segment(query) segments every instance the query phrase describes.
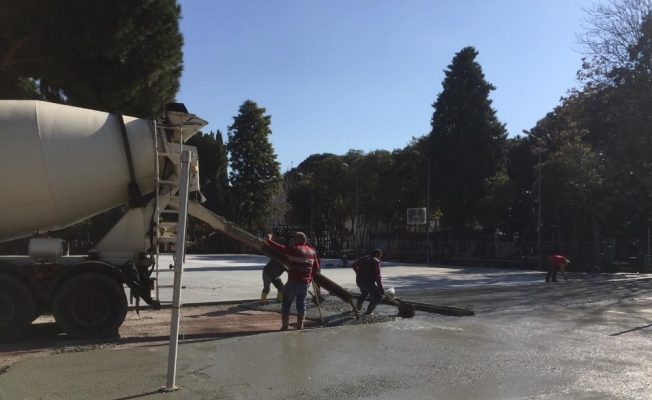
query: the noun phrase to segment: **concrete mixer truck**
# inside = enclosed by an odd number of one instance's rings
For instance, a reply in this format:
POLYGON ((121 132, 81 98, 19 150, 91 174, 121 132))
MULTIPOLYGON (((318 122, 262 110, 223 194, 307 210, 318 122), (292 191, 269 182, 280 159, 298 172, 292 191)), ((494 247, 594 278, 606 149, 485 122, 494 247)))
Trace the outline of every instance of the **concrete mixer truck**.
POLYGON ((159 302, 152 297, 153 276, 161 243, 175 242, 175 218, 165 218, 164 213, 175 213, 169 205, 177 197, 182 147, 194 154, 191 170, 190 190, 199 190, 196 149, 182 144, 208 122, 188 113, 182 104, 168 104, 164 119, 153 121, 46 102, 45 101, 0 101, 0 242, 31 236, 25 256, 0 256, 0 339, 15 339, 36 317, 45 312, 52 312, 56 322, 66 334, 77 337, 101 337, 115 334, 125 317, 128 308, 124 285, 129 287, 133 296, 157 307, 159 302), (66 243, 60 239, 47 237, 48 232, 69 226, 108 210, 129 203, 128 210, 119 221, 89 253, 81 256, 66 256, 66 243))
MULTIPOLYGON (((158 272, 158 251, 167 243, 176 243, 176 225, 178 220, 179 190, 182 150, 191 150, 190 191, 199 191, 199 174, 196 149, 183 143, 208 123, 185 110, 185 106, 177 103, 167 105, 164 118, 153 121, 46 102, 0 100, 0 242, 18 238, 30 237, 26 255, 0 257, 0 341, 16 338, 41 314, 51 312, 58 326, 69 336, 89 338, 116 335, 128 309, 124 284, 137 302, 141 299, 156 308, 161 304, 152 294, 158 272), (69 226, 110 209, 128 204, 128 211, 86 255, 68 255, 63 240, 47 236, 48 232, 69 226)), ((197 203, 191 201, 188 205, 188 213, 206 222, 212 227, 278 261, 287 265, 287 258, 277 253, 263 241, 214 214, 197 203)), ((317 272, 313 277, 316 283, 349 304, 357 315, 352 293, 317 272)))

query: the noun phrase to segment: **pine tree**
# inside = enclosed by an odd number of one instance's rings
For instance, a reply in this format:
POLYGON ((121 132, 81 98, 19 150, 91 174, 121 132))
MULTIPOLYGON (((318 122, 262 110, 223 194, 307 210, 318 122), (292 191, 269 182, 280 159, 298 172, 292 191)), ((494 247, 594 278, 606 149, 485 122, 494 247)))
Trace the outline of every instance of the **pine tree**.
POLYGON ((466 47, 457 53, 446 71, 442 91, 433 105, 434 111, 431 122, 432 129, 429 136, 429 154, 432 166, 431 177, 433 185, 433 197, 439 201, 442 212, 442 228, 463 232, 473 229, 477 223, 482 223, 482 204, 486 203, 487 187, 493 176, 497 174, 502 174, 505 168, 506 134, 505 126, 498 121, 488 94, 496 88, 486 81, 480 65, 476 60, 478 53, 473 47, 466 47))
POLYGON ((225 149, 229 152, 230 169, 229 178, 231 185, 231 199, 234 222, 244 226, 251 230, 265 228, 265 221, 272 197, 277 186, 269 183, 275 182, 281 184, 280 164, 276 160, 276 155, 268 137, 273 133, 270 128, 271 122, 271 116, 265 115, 266 109, 258 107, 254 101, 248 100, 241 105, 232 125, 228 127, 228 141, 225 149))
POLYGON ((0 26, 4 27, 0 39, 0 98, 40 98, 46 100, 110 112, 120 109, 126 115, 149 118, 161 115, 165 103, 173 101, 177 91, 182 70, 182 53, 183 37, 179 30, 180 6, 173 0, 96 1, 78 0, 33 0, 27 1, 9 0, 0 14, 0 26))

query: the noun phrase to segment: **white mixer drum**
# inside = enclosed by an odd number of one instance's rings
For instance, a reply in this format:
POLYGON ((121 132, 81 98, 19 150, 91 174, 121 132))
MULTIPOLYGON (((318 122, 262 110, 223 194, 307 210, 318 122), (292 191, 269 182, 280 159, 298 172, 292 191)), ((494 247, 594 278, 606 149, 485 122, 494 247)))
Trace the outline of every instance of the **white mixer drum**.
MULTIPOLYGON (((130 177, 126 153, 118 118, 113 114, 40 101, 16 100, 2 100, 0 104, 0 241, 27 236, 38 230, 42 232, 65 227, 129 201, 128 188, 130 177)), ((155 189, 155 150, 153 128, 149 120, 124 117, 137 182, 143 195, 155 189)))

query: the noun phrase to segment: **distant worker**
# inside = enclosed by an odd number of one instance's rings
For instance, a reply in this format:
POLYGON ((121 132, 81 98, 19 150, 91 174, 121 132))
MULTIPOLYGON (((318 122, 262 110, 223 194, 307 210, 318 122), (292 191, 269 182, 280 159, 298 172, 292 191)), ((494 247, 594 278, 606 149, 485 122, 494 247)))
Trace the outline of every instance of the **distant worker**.
POLYGON ((565 273, 565 266, 571 262, 565 257, 561 255, 552 255, 547 258, 550 263, 550 267, 546 277, 545 282, 558 282, 556 278, 557 271, 560 270, 562 271, 562 274, 565 280, 567 280, 565 273))
POLYGON ((303 329, 306 305, 305 302, 309 286, 311 282, 313 273, 320 271, 320 264, 316 251, 306 244, 307 240, 306 235, 301 232, 297 232, 294 237, 294 242, 292 246, 285 246, 272 241, 272 235, 267 233, 266 243, 275 250, 289 257, 289 268, 287 281, 283 289, 282 312, 282 324, 281 331, 288 330, 291 306, 296 297, 297 319, 297 329, 303 329))
POLYGON ((281 276, 286 270, 285 266, 279 262, 273 259, 270 259, 263 269, 262 276, 264 286, 261 294, 260 305, 264 305, 271 288, 272 283, 278 291, 276 299, 278 303, 282 302, 283 296, 283 283, 281 276))
POLYGON ((352 265, 352 267, 356 274, 356 281, 361 293, 357 303, 357 309, 360 311, 364 302, 369 295, 371 300, 365 312, 365 315, 372 315, 374 310, 381 301, 384 293, 381 276, 381 264, 380 260, 382 256, 382 250, 376 249, 369 255, 358 258, 352 265))

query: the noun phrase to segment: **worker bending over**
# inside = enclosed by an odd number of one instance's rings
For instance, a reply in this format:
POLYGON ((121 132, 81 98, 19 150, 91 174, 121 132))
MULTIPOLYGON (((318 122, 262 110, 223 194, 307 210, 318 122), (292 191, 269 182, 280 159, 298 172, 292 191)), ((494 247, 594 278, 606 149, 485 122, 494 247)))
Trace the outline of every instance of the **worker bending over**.
POLYGON ((565 280, 567 280, 565 273, 565 266, 571 262, 565 257, 561 255, 552 255, 547 258, 550 263, 550 267, 548 272, 546 276, 545 282, 558 282, 556 278, 557 271, 560 270, 562 271, 562 274, 565 280))
POLYGON ((382 299, 384 292, 381 276, 381 264, 380 259, 382 255, 382 250, 376 249, 369 255, 358 258, 352 265, 352 267, 356 274, 356 282, 361 292, 357 302, 357 309, 361 310, 363 304, 366 298, 370 296, 371 300, 366 310, 365 315, 371 315, 382 299))
POLYGON ((292 246, 285 246, 272 241, 272 235, 267 233, 266 243, 275 250, 283 254, 288 256, 289 264, 288 279, 283 289, 282 312, 282 324, 281 331, 288 330, 291 306, 296 297, 297 319, 297 329, 301 330, 303 327, 306 306, 305 301, 310 283, 312 279, 312 274, 319 271, 320 267, 319 260, 315 251, 311 247, 306 244, 307 239, 305 234, 301 232, 297 232, 294 237, 294 242, 292 246))

